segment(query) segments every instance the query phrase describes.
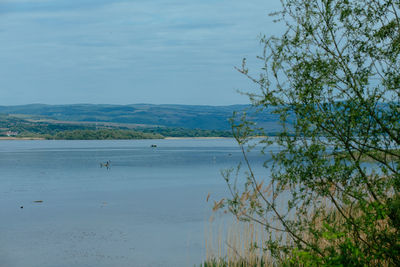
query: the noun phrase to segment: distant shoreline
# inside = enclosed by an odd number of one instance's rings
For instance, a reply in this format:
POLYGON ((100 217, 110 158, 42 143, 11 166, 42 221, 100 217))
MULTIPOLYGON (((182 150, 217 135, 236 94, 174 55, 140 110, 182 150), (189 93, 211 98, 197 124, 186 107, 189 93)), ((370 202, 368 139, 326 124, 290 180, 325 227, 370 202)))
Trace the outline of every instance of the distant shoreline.
MULTIPOLYGON (((178 140, 197 139, 232 139, 232 137, 167 137, 160 139, 171 140, 178 140)), ((56 140, 54 139, 49 139, 37 137, 0 137, 0 140, 56 140)), ((98 140, 96 141, 103 140, 161 140, 159 139, 148 139, 145 138, 141 139, 73 139, 76 140, 81 140, 85 141, 92 140, 98 140)), ((56 139, 59 140, 72 140, 70 139, 56 139)))
MULTIPOLYGON (((197 139, 202 140, 221 139, 235 139, 232 137, 175 137, 155 138, 151 139, 147 138, 129 139, 52 139, 37 137, 0 137, 0 140, 87 140, 85 141, 92 140, 142 140, 170 140, 180 140, 197 139)), ((265 136, 255 136, 252 138, 265 138, 265 136)))
POLYGON ((163 139, 170 140, 179 140, 183 139, 181 140, 188 139, 231 139, 234 137, 166 137, 163 139))
POLYGON ((37 137, 0 137, 0 140, 46 140, 45 138, 37 137))

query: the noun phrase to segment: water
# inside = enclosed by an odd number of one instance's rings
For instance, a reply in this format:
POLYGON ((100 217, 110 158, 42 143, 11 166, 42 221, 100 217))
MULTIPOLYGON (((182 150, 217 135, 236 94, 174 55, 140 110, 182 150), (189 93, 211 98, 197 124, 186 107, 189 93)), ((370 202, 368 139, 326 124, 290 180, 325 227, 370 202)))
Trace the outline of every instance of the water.
MULTIPOLYGON (((205 230, 211 212, 212 202, 206 202, 207 195, 211 193, 211 200, 217 200, 228 195, 227 189, 219 170, 236 166, 243 157, 233 139, 189 139, 181 140, 90 141, 0 141, 0 266, 10 267, 131 266, 191 266, 200 264, 205 256, 205 230), (100 162, 111 161, 111 169, 100 168, 100 162), (150 147, 154 142, 158 148, 150 147)), ((259 167, 264 159, 255 153, 250 155, 251 162, 259 167)), ((255 170, 262 175, 262 168, 255 170)))

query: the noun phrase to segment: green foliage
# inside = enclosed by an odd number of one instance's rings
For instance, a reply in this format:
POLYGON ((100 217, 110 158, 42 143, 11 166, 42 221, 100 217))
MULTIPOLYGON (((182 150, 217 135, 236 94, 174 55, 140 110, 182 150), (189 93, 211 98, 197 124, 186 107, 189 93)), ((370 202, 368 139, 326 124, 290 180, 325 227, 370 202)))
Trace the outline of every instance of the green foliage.
POLYGON ((62 122, 56 122, 34 121, 22 119, 17 117, 0 114, 0 136, 6 136, 6 132, 10 131, 18 133, 17 137, 36 137, 50 139, 137 139, 149 139, 169 137, 232 137, 231 131, 223 130, 190 129, 186 128, 162 127, 136 127, 133 129, 128 128, 127 125, 108 125, 105 123, 100 124, 100 126, 96 126, 97 124, 92 123, 62 122))
POLYGON ((245 258, 237 262, 230 262, 224 259, 211 259, 209 260, 204 262, 200 267, 256 267, 265 266, 266 264, 263 258, 253 263, 248 263, 245 258))
POLYGON ((71 140, 107 140, 128 139, 158 139, 165 138, 161 135, 157 134, 146 133, 130 130, 103 129, 99 130, 83 130, 65 131, 59 132, 53 136, 48 137, 48 139, 71 140))
POLYGON ((168 137, 232 137, 232 135, 231 131, 221 130, 215 130, 193 129, 181 128, 165 127, 139 127, 135 129, 142 131, 142 132, 147 133, 159 134, 168 137))
POLYGON ((268 238, 265 247, 280 265, 301 266, 400 266, 400 156, 399 152, 400 138, 400 2, 388 0, 355 1, 331 0, 282 0, 283 10, 274 14, 288 29, 281 37, 262 38, 265 49, 261 58, 265 66, 259 78, 251 77, 245 64, 238 70, 260 86, 260 94, 249 94, 252 104, 261 111, 273 108, 273 112, 280 116, 281 132, 275 137, 266 137, 260 143, 266 152, 270 145, 279 145, 282 150, 271 152, 272 162, 265 164, 271 171, 270 183, 265 185, 254 174, 245 153, 253 132, 264 130, 254 126, 249 118, 244 117, 233 120, 233 133, 242 149, 248 172, 245 188, 240 189, 232 185, 230 177, 226 177, 233 196, 226 203, 229 210, 241 219, 254 221, 264 225, 268 238), (366 164, 365 158, 372 160, 366 164))
MULTIPOLYGON (((213 130, 214 129, 228 131, 230 130, 229 118, 232 116, 233 111, 248 109, 250 105, 214 106, 176 105, 157 105, 145 104, 123 105, 101 105, 87 104, 65 105, 50 105, 34 104, 32 105, 10 106, 0 106, 0 113, 12 114, 36 120, 41 119, 64 121, 87 122, 105 122, 117 124, 129 124, 137 126, 141 125, 151 127, 155 126, 175 128, 213 130)), ((277 124, 277 116, 267 112, 263 115, 249 111, 250 116, 253 116, 257 122, 275 131, 277 124)))
POLYGON ((10 131, 18 133, 18 137, 43 137, 53 135, 59 132, 63 131, 82 130, 87 129, 91 130, 96 128, 94 125, 90 125, 59 123, 37 122, 27 120, 8 115, 0 114, 0 134, 5 135, 5 132, 10 131))

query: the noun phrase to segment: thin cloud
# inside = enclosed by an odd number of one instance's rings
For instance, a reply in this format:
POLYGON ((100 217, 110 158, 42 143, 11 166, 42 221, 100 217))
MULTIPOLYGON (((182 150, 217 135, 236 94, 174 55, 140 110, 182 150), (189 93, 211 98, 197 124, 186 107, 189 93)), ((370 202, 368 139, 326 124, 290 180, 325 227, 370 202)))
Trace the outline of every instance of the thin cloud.
POLYGON ((156 0, 116 1, 92 0, 23 1, 19 0, 0 2, 0 72, 5 74, 0 83, 3 102, 20 104, 29 102, 58 103, 89 102, 94 98, 107 104, 107 99, 113 99, 114 103, 124 103, 129 102, 176 103, 185 99, 188 103, 207 104, 206 98, 217 103, 234 103, 248 101, 236 95, 235 90, 245 84, 243 77, 234 71, 233 66, 238 65, 242 57, 248 57, 251 65, 261 50, 256 37, 261 33, 274 30, 266 13, 273 11, 268 1, 258 0, 247 2, 237 0, 203 1, 189 1, 185 0, 166 1, 156 0), (231 92, 223 99, 215 99, 216 91, 231 92), (16 90, 21 91, 20 99, 12 95, 16 90), (96 90, 99 94, 93 95, 96 90))
POLYGON ((96 9, 102 6, 109 5, 118 2, 123 2, 121 1, 99 0, 81 0, 77 1, 71 0, 63 0, 31 1, 27 1, 5 1, 0 4, 0 14, 15 13, 33 13, 54 12, 58 12, 73 11, 85 9, 96 9))

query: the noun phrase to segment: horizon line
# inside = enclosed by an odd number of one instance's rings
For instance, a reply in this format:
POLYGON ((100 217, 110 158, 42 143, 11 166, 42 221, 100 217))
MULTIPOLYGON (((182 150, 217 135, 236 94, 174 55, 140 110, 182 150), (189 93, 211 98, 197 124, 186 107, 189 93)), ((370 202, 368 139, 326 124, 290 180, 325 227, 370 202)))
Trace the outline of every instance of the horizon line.
POLYGON ((140 103, 120 104, 100 103, 78 103, 58 104, 37 103, 29 103, 25 104, 12 104, 10 105, 0 104, 0 106, 6 107, 19 106, 41 105, 44 106, 62 106, 83 105, 101 105, 118 106, 122 106, 143 105, 164 106, 211 106, 215 107, 226 106, 238 106, 251 105, 251 103, 243 104, 230 104, 220 105, 200 104, 182 104, 166 103, 160 104, 144 103, 140 103))

